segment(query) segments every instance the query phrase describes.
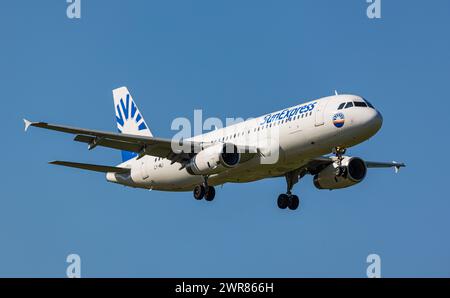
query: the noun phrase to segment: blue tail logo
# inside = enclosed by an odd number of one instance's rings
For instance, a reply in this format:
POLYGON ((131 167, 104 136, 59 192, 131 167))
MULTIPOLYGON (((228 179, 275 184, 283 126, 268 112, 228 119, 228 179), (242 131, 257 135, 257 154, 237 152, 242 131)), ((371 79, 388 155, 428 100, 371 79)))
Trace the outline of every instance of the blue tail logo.
MULTIPOLYGON (((142 115, 129 92, 126 87, 121 87, 113 90, 114 105, 116 117, 117 127, 119 133, 129 134, 132 135, 147 136, 151 137, 152 135, 142 115)), ((126 161, 133 158, 137 156, 137 154, 133 152, 126 151, 122 151, 122 160, 126 161)))
POLYGON ((120 99, 120 104, 116 104, 116 118, 118 126, 120 125, 123 128, 118 128, 121 134, 126 121, 133 121, 139 131, 147 129, 147 127, 140 113, 137 109, 136 105, 130 100, 130 96, 128 93, 126 96, 126 102, 125 104, 123 98, 120 99))

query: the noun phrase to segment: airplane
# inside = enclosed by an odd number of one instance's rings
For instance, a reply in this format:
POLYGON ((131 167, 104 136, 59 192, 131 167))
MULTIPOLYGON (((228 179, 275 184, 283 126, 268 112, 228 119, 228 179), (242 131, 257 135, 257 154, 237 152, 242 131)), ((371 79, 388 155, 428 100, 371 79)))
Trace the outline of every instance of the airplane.
POLYGON ((366 161, 359 157, 345 155, 347 149, 368 140, 380 130, 383 120, 381 113, 367 100, 361 96, 349 94, 337 94, 321 98, 185 139, 169 139, 154 137, 126 86, 112 90, 118 132, 109 132, 24 120, 26 132, 30 126, 63 132, 75 135, 74 141, 87 143, 89 151, 99 146, 120 150, 122 154, 122 162, 116 166, 108 166, 67 161, 53 161, 49 164, 64 166, 105 173, 107 181, 130 187, 161 191, 193 191, 194 199, 212 201, 215 197, 215 186, 231 183, 245 183, 268 178, 285 177, 288 190, 278 196, 277 204, 280 209, 297 210, 300 204, 299 196, 292 194, 293 186, 307 174, 313 176, 313 183, 316 188, 332 190, 345 188, 358 184, 365 179, 368 168, 394 168, 396 172, 406 164, 397 162, 380 162, 366 161))

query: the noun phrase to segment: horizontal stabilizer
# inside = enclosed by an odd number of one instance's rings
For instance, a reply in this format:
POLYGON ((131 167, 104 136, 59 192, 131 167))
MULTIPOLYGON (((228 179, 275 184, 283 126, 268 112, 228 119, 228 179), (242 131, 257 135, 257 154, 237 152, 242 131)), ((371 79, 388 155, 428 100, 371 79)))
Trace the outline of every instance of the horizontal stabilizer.
POLYGON ((99 172, 103 172, 108 173, 106 172, 121 173, 126 173, 130 171, 130 169, 129 168, 125 168, 109 166, 98 165, 81 163, 72 162, 64 161, 53 161, 48 163, 52 164, 76 168, 93 171, 99 172))

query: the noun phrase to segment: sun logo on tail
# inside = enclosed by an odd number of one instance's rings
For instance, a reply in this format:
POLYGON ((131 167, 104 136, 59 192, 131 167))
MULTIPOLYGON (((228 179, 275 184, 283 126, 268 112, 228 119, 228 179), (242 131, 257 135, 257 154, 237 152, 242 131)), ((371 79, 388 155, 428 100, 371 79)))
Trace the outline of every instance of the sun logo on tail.
POLYGON ((142 116, 138 110, 136 106, 132 100, 130 100, 130 96, 128 93, 126 96, 126 101, 124 102, 123 98, 120 99, 120 103, 116 105, 116 118, 119 132, 133 132, 141 131, 147 129, 147 126, 142 116))

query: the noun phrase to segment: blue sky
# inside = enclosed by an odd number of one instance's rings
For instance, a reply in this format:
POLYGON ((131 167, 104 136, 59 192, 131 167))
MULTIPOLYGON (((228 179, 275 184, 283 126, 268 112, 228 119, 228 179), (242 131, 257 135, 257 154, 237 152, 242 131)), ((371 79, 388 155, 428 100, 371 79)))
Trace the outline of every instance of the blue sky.
POLYGON ((382 1, 382 20, 369 20, 366 16, 366 0, 340 1, 203 1, 82 1, 82 19, 72 20, 66 18, 66 1, 1 1, 0 29, 3 42, 0 51, 0 79, 3 95, 2 162, 0 200, 0 277, 64 277, 67 265, 64 260, 69 253, 80 254, 84 277, 365 277, 367 254, 378 253, 382 261, 382 277, 450 277, 450 202, 448 192, 448 128, 450 60, 450 2, 445 0, 427 1, 382 1), (364 95, 381 111, 384 117, 383 128, 373 139, 350 150, 350 154, 373 160, 406 162, 408 167, 397 176, 390 170, 372 170, 365 181, 351 188, 337 191, 318 191, 308 176, 293 189, 302 199, 301 209, 293 213, 276 208, 276 197, 286 189, 284 179, 265 180, 249 184, 228 184, 218 189, 214 203, 196 202, 190 193, 166 193, 132 189, 107 183, 103 175, 47 165, 47 161, 58 159, 114 165, 120 161, 120 152, 100 147, 88 152, 84 145, 72 141, 72 136, 34 129, 24 134, 22 118, 111 131, 116 131, 111 90, 122 85, 128 86, 154 134, 161 137, 172 137, 171 122, 176 116, 192 118, 194 109, 203 108, 204 117, 252 117, 340 91, 364 95))

